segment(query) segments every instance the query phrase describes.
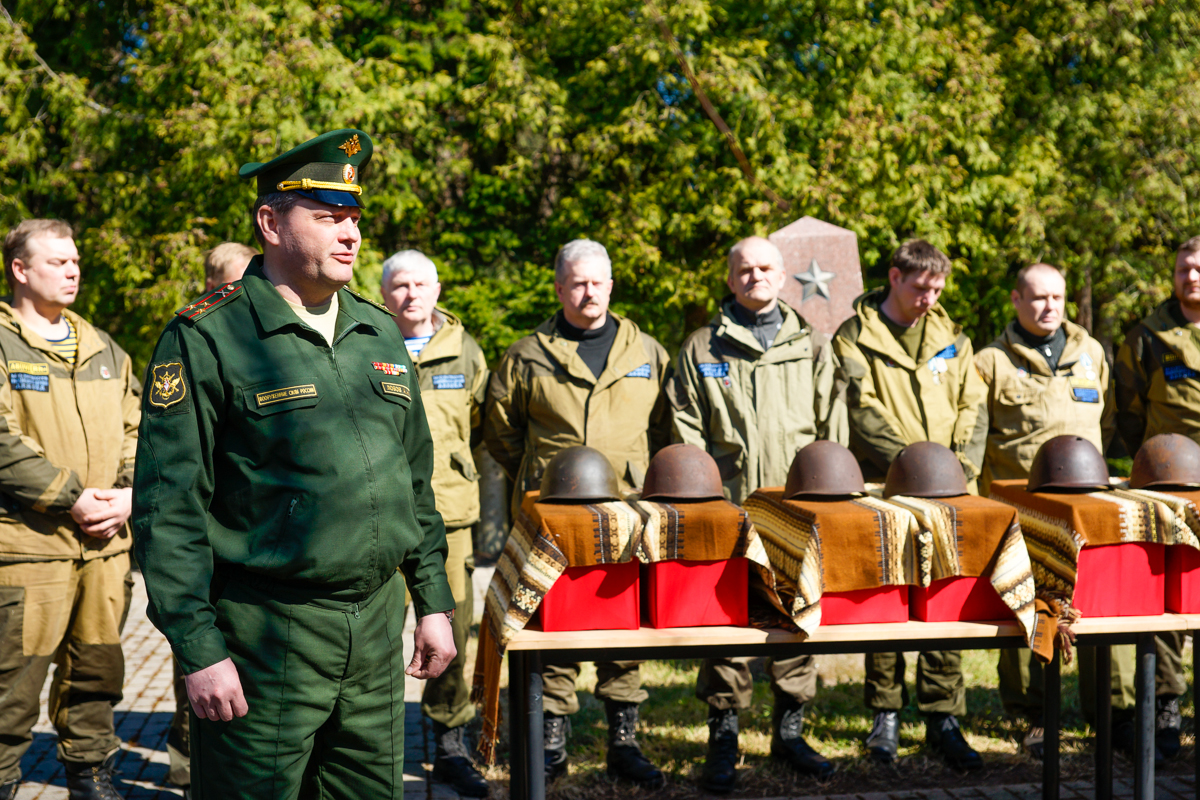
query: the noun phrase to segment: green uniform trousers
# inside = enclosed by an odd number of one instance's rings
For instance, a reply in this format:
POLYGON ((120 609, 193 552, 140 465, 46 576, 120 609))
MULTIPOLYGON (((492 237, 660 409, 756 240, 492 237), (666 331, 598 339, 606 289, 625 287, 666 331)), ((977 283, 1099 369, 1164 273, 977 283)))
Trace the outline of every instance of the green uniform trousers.
MULTIPOLYGON (((597 699, 622 703, 642 703, 648 698, 648 694, 641 686, 639 666, 643 661, 620 661, 616 662, 596 662, 597 682, 594 695, 597 699)), ((543 668, 543 709, 547 713, 563 716, 574 714, 580 709, 576 692, 576 681, 580 672, 580 664, 574 663, 549 665, 543 668)))
MULTIPOLYGON (((1042 663, 1026 648, 1001 649, 998 664, 999 686, 1000 697, 1006 712, 1040 724, 1044 706, 1044 669, 1042 663)), ((1116 710, 1134 709, 1136 696, 1134 685, 1135 663, 1135 647, 1131 645, 1111 646, 1111 686, 1112 708, 1116 710)), ((1081 712, 1087 722, 1094 723, 1095 717, 1094 699, 1096 688, 1095 647, 1077 647, 1081 712)))
POLYGON ((447 530, 448 553, 445 566, 448 581, 456 607, 455 615, 451 625, 457 654, 440 676, 425 682, 421 708, 426 717, 449 728, 455 728, 467 724, 475 717, 475 706, 470 701, 470 686, 465 676, 468 643, 474 615, 474 594, 472 580, 474 569, 474 555, 471 528, 447 530))
POLYGON ((39 697, 52 663, 57 665, 50 688, 49 713, 58 735, 57 755, 62 763, 99 764, 121 746, 113 725, 113 708, 122 696, 124 665, 120 638, 130 603, 132 584, 128 552, 98 559, 0 563, 0 784, 20 778, 20 760, 32 742, 32 729, 40 713, 39 697))
MULTIPOLYGON (((747 657, 730 657, 717 659, 706 659, 702 661, 696 687, 696 697, 721 710, 748 708, 751 704, 753 685, 749 664, 754 659, 747 657)), ((771 687, 777 701, 784 697, 790 697, 800 704, 807 703, 817 695, 817 673, 815 657, 808 655, 784 659, 768 659, 767 666, 771 687)))
POLYGON ((238 670, 249 713, 228 723, 192 718, 191 791, 197 800, 290 800, 294 798, 328 798, 340 800, 399 800, 403 797, 404 659, 402 643, 404 598, 403 580, 391 579, 364 601, 351 603, 304 595, 278 586, 229 581, 216 604, 217 624, 238 670))
POLYGON ((1185 632, 1167 632, 1156 635, 1157 666, 1156 673, 1156 696, 1181 696, 1186 693, 1187 686, 1183 668, 1182 654, 1185 638, 1185 632))
MULTIPOLYGON (((918 709, 922 714, 944 713, 962 715, 966 712, 965 686, 962 672, 960 651, 926 651, 918 655, 916 682, 918 709)), ((905 684, 905 659, 903 653, 877 653, 866 655, 864 689, 866 706, 874 711, 900 710, 908 704, 908 693, 905 684)))
POLYGON ((173 686, 175 702, 175 708, 168 732, 167 745, 169 764, 167 779, 169 783, 182 787, 190 786, 190 724, 191 712, 183 673, 177 660, 172 657, 173 671, 173 686))

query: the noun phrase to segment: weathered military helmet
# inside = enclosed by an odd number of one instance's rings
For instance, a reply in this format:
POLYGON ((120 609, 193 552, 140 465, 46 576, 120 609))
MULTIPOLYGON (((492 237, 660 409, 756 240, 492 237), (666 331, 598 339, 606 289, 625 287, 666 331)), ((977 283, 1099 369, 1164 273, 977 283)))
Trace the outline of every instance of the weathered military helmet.
POLYGON ((1129 484, 1134 489, 1165 486, 1188 487, 1200 487, 1200 445, 1188 437, 1180 434, 1169 433, 1156 435, 1143 442, 1134 459, 1129 484))
POLYGON ((713 457, 701 448, 690 444, 674 444, 661 449, 651 460, 646 473, 641 494, 642 499, 686 500, 723 499, 724 495, 719 469, 713 457))
POLYGON ((1089 490, 1106 489, 1110 487, 1107 465, 1103 457, 1092 442, 1082 437, 1073 435, 1063 435, 1052 438, 1041 445, 1034 457, 1026 490, 1033 492, 1060 490, 1089 490))
POLYGON ((884 498, 898 495, 927 498, 950 497, 968 494, 962 463, 950 449, 937 443, 925 441, 913 443, 902 450, 889 467, 884 488, 884 498))
POLYGON ((834 441, 817 440, 800 449, 796 454, 789 470, 783 495, 785 499, 846 495, 866 492, 860 465, 848 448, 834 441))
POLYGON ((595 449, 585 446, 574 446, 565 449, 554 455, 548 463, 542 477, 538 501, 608 501, 621 499, 620 486, 615 472, 607 457, 595 449))

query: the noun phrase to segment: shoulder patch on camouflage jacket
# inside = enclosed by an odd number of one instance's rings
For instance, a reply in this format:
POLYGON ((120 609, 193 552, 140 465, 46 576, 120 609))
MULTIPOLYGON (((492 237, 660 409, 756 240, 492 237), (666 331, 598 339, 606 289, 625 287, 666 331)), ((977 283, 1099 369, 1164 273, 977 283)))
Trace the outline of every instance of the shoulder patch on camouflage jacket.
POLYGON ((207 295, 177 311, 177 315, 194 322, 219 307, 226 304, 231 300, 243 293, 241 284, 227 283, 207 295))

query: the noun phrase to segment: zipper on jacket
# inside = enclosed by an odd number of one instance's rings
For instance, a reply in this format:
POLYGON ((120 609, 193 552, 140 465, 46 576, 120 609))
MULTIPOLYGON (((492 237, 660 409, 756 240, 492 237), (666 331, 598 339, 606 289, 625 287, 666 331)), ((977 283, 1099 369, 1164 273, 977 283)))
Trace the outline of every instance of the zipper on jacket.
POLYGON ((352 612, 355 619, 360 619, 359 605, 357 602, 352 605, 352 612))
POLYGON ((287 513, 287 517, 291 517, 296 506, 298 502, 299 497, 295 495, 292 499, 289 505, 287 513))

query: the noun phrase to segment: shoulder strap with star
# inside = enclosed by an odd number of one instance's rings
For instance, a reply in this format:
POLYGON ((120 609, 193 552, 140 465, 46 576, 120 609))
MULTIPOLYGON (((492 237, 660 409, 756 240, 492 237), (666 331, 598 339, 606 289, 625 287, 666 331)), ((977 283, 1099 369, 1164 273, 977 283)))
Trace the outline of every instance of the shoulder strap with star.
POLYGON ((382 304, 368 298, 352 290, 347 287, 343 287, 345 291, 357 299, 378 309, 386 314, 390 317, 396 316, 382 304))
POLYGON ((187 305, 176 312, 177 316, 183 317, 193 322, 198 320, 212 311, 244 293, 243 287, 239 284, 227 283, 205 296, 187 305))

